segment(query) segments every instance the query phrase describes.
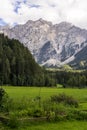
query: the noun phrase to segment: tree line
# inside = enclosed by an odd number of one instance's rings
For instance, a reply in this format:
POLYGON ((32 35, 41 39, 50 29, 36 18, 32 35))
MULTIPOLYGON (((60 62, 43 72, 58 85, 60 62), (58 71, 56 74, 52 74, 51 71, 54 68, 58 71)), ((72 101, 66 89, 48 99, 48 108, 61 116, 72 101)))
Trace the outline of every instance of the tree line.
POLYGON ((52 77, 54 77, 56 84, 62 84, 64 88, 69 87, 75 88, 73 87, 83 88, 87 87, 87 70, 79 72, 71 71, 61 71, 63 70, 54 72, 50 71, 49 74, 51 75, 55 75, 52 77))

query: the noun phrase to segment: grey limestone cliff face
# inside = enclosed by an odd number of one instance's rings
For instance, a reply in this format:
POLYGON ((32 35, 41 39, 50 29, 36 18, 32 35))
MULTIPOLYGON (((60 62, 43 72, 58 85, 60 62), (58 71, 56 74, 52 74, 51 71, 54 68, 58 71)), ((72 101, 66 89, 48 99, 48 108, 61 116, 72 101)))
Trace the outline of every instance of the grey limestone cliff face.
MULTIPOLYGON (((38 19, 40 20, 34 21, 29 20, 28 22, 23 25, 16 25, 15 27, 11 28, 7 26, 3 27, 0 27, 0 31, 2 34, 2 32, 10 38, 13 39, 11 38, 17 39, 29 49, 33 55, 35 59, 39 64, 49 66, 57 66, 69 63, 73 61, 75 61, 76 55, 77 54, 84 49, 87 45, 87 30, 83 29, 81 29, 69 23, 65 22, 63 22, 59 24, 54 25, 50 22, 46 21, 42 19, 38 19)), ((86 58, 87 60, 87 57, 86 58)))

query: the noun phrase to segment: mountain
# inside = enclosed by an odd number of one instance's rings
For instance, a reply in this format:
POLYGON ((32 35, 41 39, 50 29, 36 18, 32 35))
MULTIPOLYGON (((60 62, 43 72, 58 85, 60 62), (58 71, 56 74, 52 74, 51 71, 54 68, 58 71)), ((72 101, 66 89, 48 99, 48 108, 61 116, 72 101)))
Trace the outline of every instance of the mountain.
POLYGON ((80 64, 81 61, 86 63, 87 61, 87 57, 86 50, 83 54, 82 52, 87 46, 87 30, 78 28, 70 23, 64 22, 57 24, 54 25, 50 22, 46 21, 42 19, 38 19, 40 20, 34 21, 30 20, 26 23, 23 25, 16 25, 15 27, 11 28, 7 26, 5 27, 0 27, 0 31, 2 34, 2 32, 10 38, 12 39, 13 38, 18 40, 22 43, 30 50, 34 57, 37 63, 38 63, 41 65, 54 67, 56 66, 60 66, 65 64, 69 64, 75 67, 79 64, 80 66, 81 62, 80 64), (82 60, 79 60, 79 57, 81 57, 81 55, 85 55, 84 58, 80 58, 82 60), (75 63, 78 61, 78 64, 75 63))

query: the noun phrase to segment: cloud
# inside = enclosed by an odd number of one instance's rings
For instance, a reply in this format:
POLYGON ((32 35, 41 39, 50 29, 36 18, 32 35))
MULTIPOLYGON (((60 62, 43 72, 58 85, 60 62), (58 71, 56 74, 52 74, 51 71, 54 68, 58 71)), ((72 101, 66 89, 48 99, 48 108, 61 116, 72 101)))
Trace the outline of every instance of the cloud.
POLYGON ((23 24, 29 20, 36 20, 40 18, 42 18, 46 20, 54 22, 52 23, 54 24, 59 23, 63 21, 66 21, 76 25, 77 26, 87 29, 87 0, 54 0, 2 0, 0 3, 0 17, 2 20, 3 21, 7 23, 7 24, 14 25, 15 23, 19 24, 23 24))
POLYGON ((2 21, 4 20, 0 18, 0 25, 4 26, 5 25, 6 25, 5 21, 2 21))

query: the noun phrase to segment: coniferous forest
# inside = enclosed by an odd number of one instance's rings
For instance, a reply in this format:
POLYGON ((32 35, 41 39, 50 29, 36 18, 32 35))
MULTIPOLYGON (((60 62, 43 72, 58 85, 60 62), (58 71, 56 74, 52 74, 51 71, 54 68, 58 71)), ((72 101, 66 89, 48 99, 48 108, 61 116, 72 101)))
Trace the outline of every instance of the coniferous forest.
POLYGON ((4 34, 0 34, 0 85, 5 85, 26 86, 49 86, 53 85, 54 82, 53 81, 51 85, 50 78, 45 70, 38 65, 35 61, 33 57, 27 48, 22 45, 18 40, 10 39, 9 40, 7 36, 4 36, 4 34))

